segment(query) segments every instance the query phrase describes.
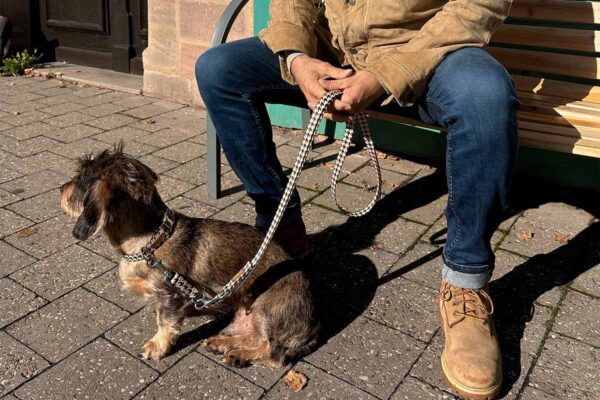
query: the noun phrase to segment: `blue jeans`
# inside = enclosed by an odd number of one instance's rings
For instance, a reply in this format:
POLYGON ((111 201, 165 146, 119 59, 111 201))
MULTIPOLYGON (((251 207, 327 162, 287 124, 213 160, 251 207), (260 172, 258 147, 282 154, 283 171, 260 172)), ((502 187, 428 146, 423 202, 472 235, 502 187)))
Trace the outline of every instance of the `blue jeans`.
MULTIPOLYGON (((494 257, 490 242, 493 233, 501 221, 507 205, 507 192, 517 153, 517 129, 516 114, 518 103, 511 79, 504 67, 484 51, 477 48, 464 48, 448 55, 438 66, 431 77, 426 91, 412 108, 406 110, 394 103, 385 107, 384 111, 402 114, 412 113, 426 123, 439 125, 448 129, 446 163, 447 183, 449 195, 446 213, 448 231, 443 256, 443 276, 453 285, 466 288, 481 288, 489 281, 494 265, 494 257)), ((272 130, 265 103, 282 103, 306 107, 306 101, 298 87, 289 84, 281 79, 278 57, 256 37, 225 44, 205 52, 196 62, 196 76, 202 98, 213 121, 229 163, 244 185, 245 189, 256 205, 257 225, 267 227, 271 221, 283 192, 286 182, 272 138, 272 130)), ((296 191, 282 223, 290 223, 301 218, 300 199, 296 191)))

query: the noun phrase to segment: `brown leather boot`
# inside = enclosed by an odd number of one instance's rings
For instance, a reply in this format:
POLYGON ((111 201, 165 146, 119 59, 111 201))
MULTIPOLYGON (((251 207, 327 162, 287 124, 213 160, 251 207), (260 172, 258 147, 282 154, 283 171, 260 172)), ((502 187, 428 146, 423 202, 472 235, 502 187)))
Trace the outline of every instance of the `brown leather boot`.
POLYGON ((444 280, 437 298, 439 302, 440 320, 445 339, 445 346, 441 357, 442 371, 447 384, 459 395, 467 399, 478 400, 486 400, 495 398, 499 394, 502 380, 502 369, 501 354, 492 318, 493 304, 486 288, 477 290, 471 289, 464 289, 453 286, 444 280))
POLYGON ((306 258, 309 253, 309 245, 305 226, 303 221, 299 219, 299 221, 283 226, 278 227, 273 238, 277 243, 281 245, 291 258, 298 260, 306 258))

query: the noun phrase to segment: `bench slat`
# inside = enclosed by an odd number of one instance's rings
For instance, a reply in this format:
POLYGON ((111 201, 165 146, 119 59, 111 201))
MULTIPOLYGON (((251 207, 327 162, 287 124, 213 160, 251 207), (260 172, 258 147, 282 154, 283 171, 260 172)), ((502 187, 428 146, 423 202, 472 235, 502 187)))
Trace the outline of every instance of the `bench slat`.
POLYGON ((492 38, 492 43, 521 45, 566 50, 586 52, 592 53, 596 52, 600 52, 600 31, 537 26, 529 26, 504 24, 495 32, 492 38))
POLYGON ((519 141, 520 145, 548 150, 557 151, 565 153, 570 153, 580 155, 596 157, 600 157, 600 147, 586 146, 586 141, 569 139, 562 141, 556 137, 551 135, 544 135, 537 132, 530 132, 524 131, 519 133, 519 141))
POLYGON ((530 77, 518 75, 512 75, 512 78, 518 91, 533 93, 567 99, 573 101, 581 100, 596 103, 600 103, 600 87, 588 85, 567 82, 535 77, 530 77))
POLYGON ((511 8, 509 16, 517 18, 543 20, 561 22, 585 24, 600 24, 600 4, 596 2, 586 1, 552 0, 515 0, 511 8))
POLYGON ((600 128, 599 128, 568 126, 561 126, 544 124, 520 119, 519 122, 519 129, 524 130, 555 134, 560 136, 564 136, 576 138, 582 138, 592 140, 600 140, 600 128))
POLYGON ((554 74, 572 77, 594 79, 592 80, 600 79, 600 62, 598 58, 582 56, 559 54, 539 51, 493 47, 486 47, 485 49, 505 66, 509 68, 535 72, 554 74))
POLYGON ((585 110, 593 112, 600 116, 600 104, 589 102, 568 100, 550 96, 540 95, 532 93, 522 92, 518 92, 518 96, 522 103, 534 106, 539 106, 547 108, 553 108, 562 106, 576 110, 585 110))

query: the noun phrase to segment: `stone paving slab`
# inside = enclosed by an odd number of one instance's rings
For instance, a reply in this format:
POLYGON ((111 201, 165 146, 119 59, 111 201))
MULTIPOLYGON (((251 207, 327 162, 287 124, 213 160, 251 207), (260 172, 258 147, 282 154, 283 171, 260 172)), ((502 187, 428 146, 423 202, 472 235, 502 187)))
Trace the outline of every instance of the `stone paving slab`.
POLYGON ((202 398, 207 399, 231 399, 248 400, 260 398, 263 393, 262 389, 230 371, 221 367, 216 363, 197 353, 192 353, 165 374, 159 378, 143 392, 139 395, 138 399, 172 399, 177 400, 202 398))
POLYGON ((38 355, 12 338, 4 332, 0 332, 0 396, 4 395, 22 383, 27 381, 49 366, 48 362, 38 355))
POLYGON ((0 328, 10 324, 25 315, 44 305, 46 301, 33 292, 13 281, 5 278, 0 280, 0 309, 3 310, 0 316, 0 328))
POLYGON ((54 300, 95 277, 112 268, 115 264, 93 253, 78 245, 73 245, 14 273, 10 277, 41 296, 48 300, 54 300))
POLYGON ((305 374, 309 378, 307 386, 301 391, 297 393, 291 392, 281 380, 265 397, 265 399, 272 400, 290 400, 319 399, 327 397, 333 399, 362 400, 375 400, 373 396, 355 386, 337 378, 330 374, 307 363, 304 362, 297 365, 294 370, 305 374))
POLYGON ((1 278, 17 270, 34 262, 36 259, 32 257, 20 250, 0 240, 0 254, 2 255, 2 259, 0 263, 0 278, 1 278))
POLYGON ((388 398, 411 367, 414 360, 423 349, 424 345, 418 341, 393 329, 378 324, 363 317, 359 317, 350 325, 316 352, 306 357, 307 361, 364 390, 381 398, 388 398))
POLYGON ((31 314, 7 328, 7 332, 48 360, 54 362, 59 361, 95 338, 127 316, 128 313, 95 295, 83 289, 77 289, 31 314))
POLYGON ((158 374, 135 359, 102 339, 98 339, 92 343, 55 366, 40 376, 24 385, 15 392, 20 399, 38 399, 43 400, 72 398, 115 399, 129 399, 150 382, 154 380, 158 374))
MULTIPOLYGON (((279 371, 257 366, 241 369, 224 366, 218 356, 204 352, 200 344, 215 328, 196 319, 188 321, 173 354, 158 362, 138 360, 138 350, 156 331, 153 313, 122 292, 115 263, 119 259, 101 234, 81 243, 72 237, 73 220, 63 214, 58 205, 59 187, 73 175, 77 158, 124 140, 125 150, 161 174, 158 190, 171 207, 193 216, 254 223, 254 205, 223 156, 222 161, 223 198, 214 201, 206 192, 206 111, 174 102, 102 88, 83 87, 53 80, 17 77, 0 79, 0 334, 0 399, 98 398, 333 399, 454 399, 442 378, 438 361, 444 344, 437 323, 434 296, 439 287, 441 255, 446 236, 444 211, 447 199, 444 171, 426 164, 380 153, 386 195, 368 216, 350 219, 339 212, 327 190, 339 143, 321 135, 317 136, 299 187, 313 255, 308 259, 323 318, 321 341, 313 353, 279 371), (299 393, 292 392, 282 380, 289 368, 307 374, 309 384, 299 393)), ((496 267, 490 289, 496 308, 494 316, 503 351, 504 383, 500 399, 596 399, 599 332, 597 313, 599 293, 600 209, 590 193, 550 187, 527 181, 515 184, 514 198, 491 243, 496 251, 496 267)), ((374 179, 365 151, 353 146, 342 169, 339 197, 347 208, 358 208, 370 201, 374 179)), ((302 136, 300 131, 275 128, 273 140, 286 171, 293 165, 302 136)))
POLYGON ((562 399, 595 399, 600 389, 600 371, 597 367, 600 362, 600 349, 566 338, 554 335, 550 337, 546 342, 542 353, 530 376, 529 385, 562 399))

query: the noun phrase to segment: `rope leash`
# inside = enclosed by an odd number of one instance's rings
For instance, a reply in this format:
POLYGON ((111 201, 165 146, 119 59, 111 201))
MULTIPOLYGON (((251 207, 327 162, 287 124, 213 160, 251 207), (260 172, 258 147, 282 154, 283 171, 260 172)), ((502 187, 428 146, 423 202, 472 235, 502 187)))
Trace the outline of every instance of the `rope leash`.
MULTIPOLYGON (((246 280, 250 276, 265 252, 277 229, 287 207, 301 171, 306 160, 321 120, 327 108, 334 100, 342 95, 342 91, 329 91, 318 102, 312 115, 302 141, 299 153, 273 220, 261 245, 254 258, 250 261, 212 298, 207 298, 182 275, 166 267, 160 259, 155 256, 155 251, 169 238, 173 231, 176 215, 172 210, 167 209, 164 215, 162 224, 139 253, 122 256, 126 261, 133 262, 145 261, 149 267, 158 269, 164 274, 164 280, 176 288, 182 295, 190 300, 198 310, 204 309, 232 295, 246 280)), ((359 217, 368 213, 374 206, 381 196, 381 173, 373 142, 369 130, 365 113, 357 113, 352 121, 347 123, 343 139, 332 174, 331 189, 334 200, 339 209, 347 215, 353 217, 359 217), (361 210, 352 212, 343 209, 339 204, 336 193, 338 179, 354 133, 355 121, 358 121, 371 162, 376 170, 377 182, 375 194, 373 198, 366 207, 361 210)))
MULTIPOLYGON (((365 216, 374 206, 381 196, 381 173, 373 142, 370 134, 366 113, 357 113, 351 122, 347 122, 343 139, 332 174, 331 189, 333 198, 339 209, 347 215, 353 217, 365 216), (376 171, 377 183, 375 193, 373 198, 366 207, 358 211, 349 212, 339 205, 336 192, 338 179, 354 133, 355 121, 358 121, 370 159, 376 171)), ((296 160, 273 220, 259 249, 253 259, 246 264, 211 300, 200 297, 193 299, 196 309, 201 310, 221 301, 230 296, 241 286, 252 273, 265 252, 277 229, 287 207, 301 171, 306 160, 321 120, 327 108, 334 100, 342 95, 342 91, 328 91, 320 98, 312 114, 302 141, 299 154, 296 160)))

